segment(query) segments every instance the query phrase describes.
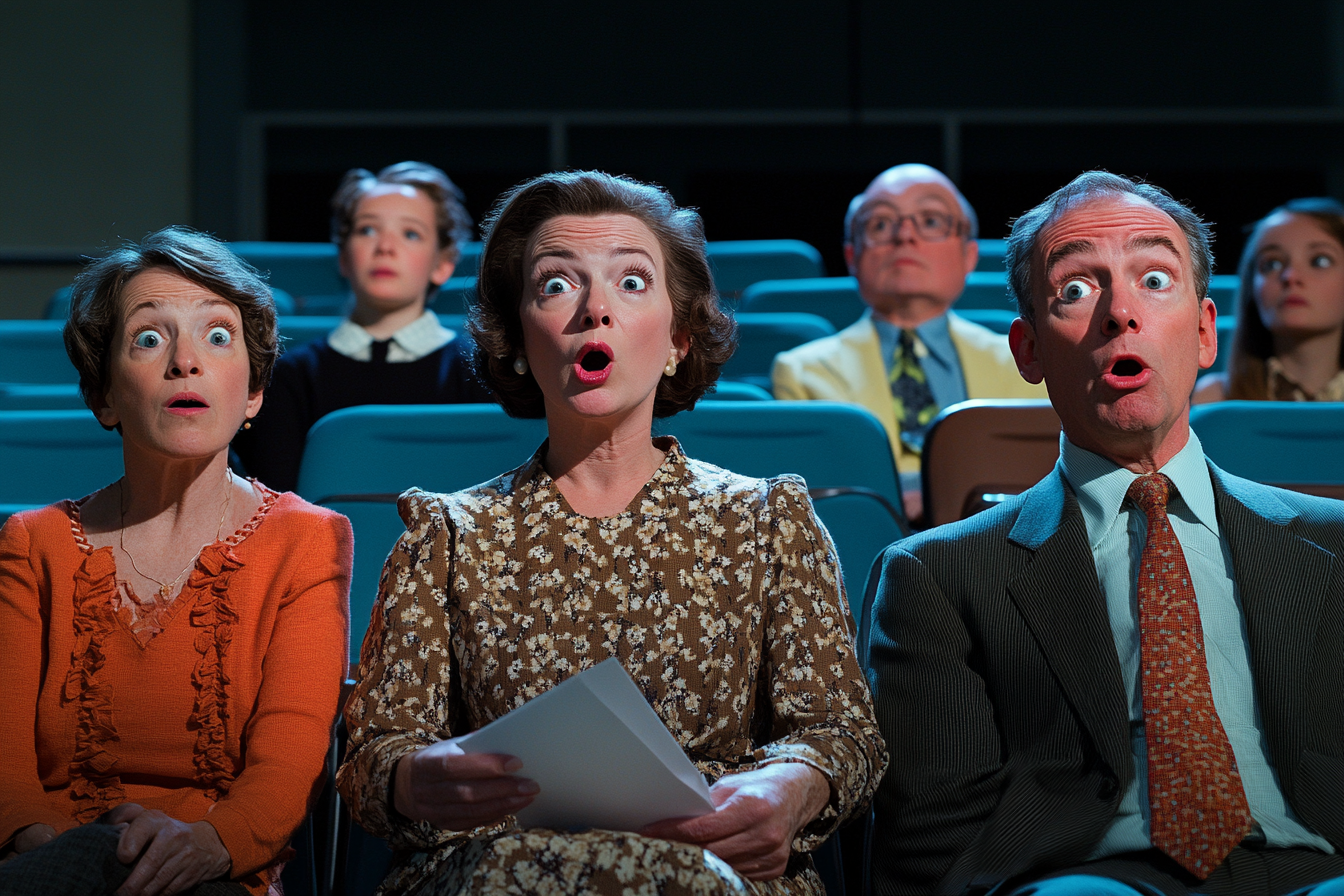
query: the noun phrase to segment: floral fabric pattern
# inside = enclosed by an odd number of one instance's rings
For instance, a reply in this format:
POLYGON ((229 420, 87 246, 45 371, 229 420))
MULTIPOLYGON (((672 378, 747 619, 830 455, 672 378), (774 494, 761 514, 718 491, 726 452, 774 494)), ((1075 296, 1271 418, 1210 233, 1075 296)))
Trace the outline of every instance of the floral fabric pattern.
POLYGON ((814 516, 805 488, 797 478, 751 479, 688 459, 671 439, 666 460, 625 512, 599 520, 574 513, 542 467, 545 444, 527 465, 481 486, 447 496, 409 490, 399 504, 407 529, 386 564, 360 662, 360 681, 345 709, 351 750, 337 780, 360 824, 408 854, 383 887, 387 893, 486 892, 506 882, 510 892, 706 892, 821 893, 821 884, 805 854, 869 801, 886 764, 885 751, 853 648, 853 630, 833 544, 814 516), (609 656, 618 658, 695 765, 710 779, 779 761, 806 762, 829 779, 833 797, 822 815, 800 833, 788 874, 766 884, 751 884, 701 849, 603 830, 575 834, 519 829, 511 820, 469 831, 445 831, 401 817, 388 802, 390 775, 402 756, 428 744, 480 727, 609 656))

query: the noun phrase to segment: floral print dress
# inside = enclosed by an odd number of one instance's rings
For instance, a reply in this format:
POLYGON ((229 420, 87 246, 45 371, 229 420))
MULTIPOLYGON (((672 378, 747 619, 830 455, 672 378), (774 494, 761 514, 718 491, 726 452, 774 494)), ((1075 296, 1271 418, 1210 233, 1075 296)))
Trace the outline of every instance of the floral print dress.
POLYGON ((886 755, 853 646, 853 631, 833 544, 813 512, 805 487, 795 476, 753 480, 686 458, 674 439, 665 440, 666 460, 623 513, 603 519, 574 513, 542 466, 546 445, 525 465, 486 484, 445 496, 411 490, 399 499, 407 530, 388 558, 360 662, 360 682, 346 705, 350 745, 337 782, 359 823, 399 851, 397 867, 383 885, 383 893, 823 893, 807 852, 868 803, 886 766, 886 755), (511 820, 467 831, 444 831, 401 816, 389 803, 391 775, 400 757, 429 744, 479 728, 566 679, 608 658, 617 656, 689 757, 710 780, 765 764, 802 761, 820 771, 831 784, 831 800, 820 816, 800 832, 785 876, 762 884, 740 879, 725 862, 698 847, 609 831, 565 832, 520 828, 511 820))

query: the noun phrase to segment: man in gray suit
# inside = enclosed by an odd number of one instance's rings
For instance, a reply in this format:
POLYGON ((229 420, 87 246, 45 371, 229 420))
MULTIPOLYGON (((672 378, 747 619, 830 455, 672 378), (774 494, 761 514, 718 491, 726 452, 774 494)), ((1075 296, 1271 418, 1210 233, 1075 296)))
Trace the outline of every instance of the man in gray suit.
POLYGON ((1211 265, 1207 225, 1162 190, 1102 172, 1088 172, 1018 219, 1009 240, 1008 263, 1020 313, 1009 337, 1020 372, 1030 382, 1045 382, 1064 429, 1057 468, 1033 489, 969 520, 922 533, 888 549, 875 610, 870 663, 879 717, 893 760, 877 797, 873 873, 881 893, 1110 894, 1344 894, 1344 504, 1257 485, 1209 465, 1189 424, 1189 399, 1197 375, 1216 355, 1213 303, 1206 297, 1211 265))

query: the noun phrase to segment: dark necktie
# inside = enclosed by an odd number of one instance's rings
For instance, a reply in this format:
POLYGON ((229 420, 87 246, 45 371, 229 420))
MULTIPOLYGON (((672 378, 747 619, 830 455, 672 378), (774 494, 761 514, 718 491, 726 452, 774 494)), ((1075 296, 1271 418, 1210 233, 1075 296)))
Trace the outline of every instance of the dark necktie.
POLYGON ((917 356, 914 339, 910 330, 902 329, 895 349, 890 375, 890 384, 894 414, 899 425, 902 443, 914 453, 921 453, 925 435, 939 409, 935 402, 924 371, 917 356))
POLYGON ((1147 746, 1152 843, 1202 881, 1252 829, 1250 813, 1235 757, 1213 702, 1196 597, 1184 555, 1172 529, 1166 510, 1172 482, 1164 475, 1155 473, 1138 477, 1126 494, 1147 516, 1147 537, 1141 557, 1137 588, 1140 626, 1143 709, 1147 746))
POLYGON ((371 355, 369 360, 373 363, 385 363, 387 360, 388 352, 391 341, 390 340, 373 341, 370 346, 371 355))

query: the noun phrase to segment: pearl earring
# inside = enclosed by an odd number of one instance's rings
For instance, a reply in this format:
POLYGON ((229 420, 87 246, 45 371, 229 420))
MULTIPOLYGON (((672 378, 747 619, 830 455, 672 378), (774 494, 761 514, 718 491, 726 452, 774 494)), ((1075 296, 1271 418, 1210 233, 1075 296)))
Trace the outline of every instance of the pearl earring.
POLYGON ((526 374, 528 370, 528 363, 525 356, 519 354, 514 360, 512 364, 512 369, 517 375, 522 376, 526 374))
POLYGON ((664 368, 664 374, 669 377, 674 376, 677 369, 677 359, 675 353, 670 356, 668 361, 664 368))

